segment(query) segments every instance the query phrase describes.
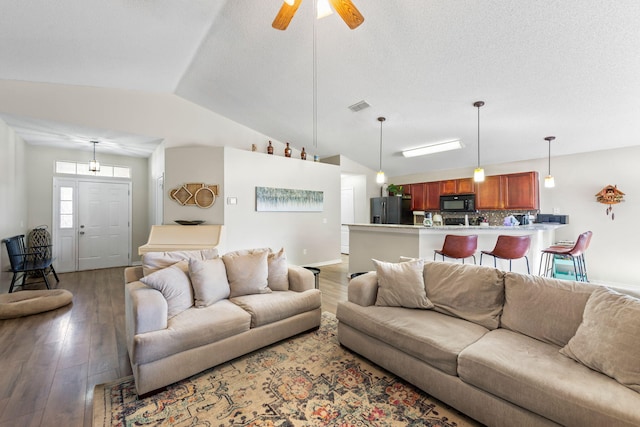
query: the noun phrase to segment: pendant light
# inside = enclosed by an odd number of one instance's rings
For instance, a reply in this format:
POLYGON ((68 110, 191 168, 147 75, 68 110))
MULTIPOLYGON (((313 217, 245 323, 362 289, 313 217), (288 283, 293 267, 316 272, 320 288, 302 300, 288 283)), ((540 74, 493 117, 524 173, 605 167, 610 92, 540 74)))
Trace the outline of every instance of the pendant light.
POLYGON ((555 140, 555 136, 548 136, 544 138, 548 143, 548 175, 545 177, 544 182, 544 186, 547 188, 551 188, 555 187, 555 182, 554 178, 551 174, 550 169, 550 160, 551 156, 550 147, 551 141, 555 140))
POLYGON ((89 171, 94 172, 99 172, 100 170, 100 164, 96 159, 95 151, 96 145, 100 141, 90 141, 93 145, 93 158, 94 159, 89 162, 89 171))
POLYGON ((484 169, 480 167, 480 109, 485 103, 482 101, 476 101, 472 106, 477 107, 478 111, 478 123, 477 130, 478 128, 477 143, 478 141, 477 148, 478 151, 477 156, 478 160, 476 169, 474 170, 474 174, 473 178, 474 182, 483 182, 485 178, 484 169))
POLYGON ((380 123, 380 143, 379 164, 379 170, 376 177, 376 182, 381 185, 385 183, 385 175, 382 169, 382 142, 383 144, 382 135, 382 123, 387 119, 384 117, 378 117, 377 119, 380 123))

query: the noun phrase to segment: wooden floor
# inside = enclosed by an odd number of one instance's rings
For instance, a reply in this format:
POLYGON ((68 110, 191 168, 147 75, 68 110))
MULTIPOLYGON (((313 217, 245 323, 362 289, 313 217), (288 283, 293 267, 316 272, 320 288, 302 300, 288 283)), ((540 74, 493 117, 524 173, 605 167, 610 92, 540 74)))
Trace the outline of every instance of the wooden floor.
MULTIPOLYGON (((83 272, 60 274, 59 288, 68 289, 74 294, 73 304, 50 312, 16 319, 0 320, 0 427, 54 426, 59 427, 91 426, 93 389, 96 384, 112 381, 131 374, 125 341, 124 320, 123 267, 83 272)), ((346 299, 348 257, 343 256, 343 263, 321 267, 319 286, 322 292, 322 310, 335 313, 337 302, 346 299)), ((8 292, 7 274, 3 273, 0 282, 0 293, 8 292)), ((42 289, 44 285, 32 285, 25 289, 42 289)))

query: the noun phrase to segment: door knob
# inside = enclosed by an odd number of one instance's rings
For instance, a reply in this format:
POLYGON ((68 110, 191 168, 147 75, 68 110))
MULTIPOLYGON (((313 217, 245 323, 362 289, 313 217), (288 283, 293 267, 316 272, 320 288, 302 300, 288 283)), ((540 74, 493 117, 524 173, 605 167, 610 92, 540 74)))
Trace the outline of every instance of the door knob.
POLYGON ((80 231, 79 233, 80 235, 84 235, 86 233, 84 231, 80 231))

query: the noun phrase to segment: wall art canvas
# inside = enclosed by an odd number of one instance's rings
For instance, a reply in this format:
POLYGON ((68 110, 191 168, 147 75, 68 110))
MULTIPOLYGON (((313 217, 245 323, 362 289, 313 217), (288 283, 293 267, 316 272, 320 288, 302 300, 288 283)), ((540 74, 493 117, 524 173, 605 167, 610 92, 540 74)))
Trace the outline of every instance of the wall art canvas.
POLYGON ((256 187, 256 211, 289 212, 323 212, 323 191, 302 190, 265 187, 256 187))

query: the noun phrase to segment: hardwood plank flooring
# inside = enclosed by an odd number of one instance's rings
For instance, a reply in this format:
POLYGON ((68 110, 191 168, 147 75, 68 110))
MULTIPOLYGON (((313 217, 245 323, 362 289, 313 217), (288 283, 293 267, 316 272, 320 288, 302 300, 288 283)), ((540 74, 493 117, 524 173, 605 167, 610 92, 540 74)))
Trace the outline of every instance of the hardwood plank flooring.
MULTIPOLYGON (((50 312, 14 319, 0 320, 0 427, 31 426, 62 427, 91 426, 93 389, 95 385, 115 380, 132 374, 125 342, 123 276, 123 268, 109 269, 60 274, 59 288, 70 290, 74 295, 73 304, 50 312)), ((322 293, 322 309, 335 314, 337 303, 346 299, 348 278, 348 256, 342 256, 343 263, 320 267, 319 286, 322 293)), ((8 292, 11 276, 0 272, 0 293, 8 292)), ((27 285, 24 289, 44 289, 44 284, 27 285)))

